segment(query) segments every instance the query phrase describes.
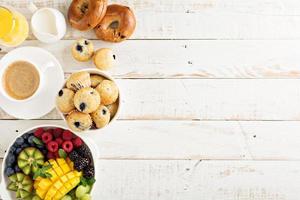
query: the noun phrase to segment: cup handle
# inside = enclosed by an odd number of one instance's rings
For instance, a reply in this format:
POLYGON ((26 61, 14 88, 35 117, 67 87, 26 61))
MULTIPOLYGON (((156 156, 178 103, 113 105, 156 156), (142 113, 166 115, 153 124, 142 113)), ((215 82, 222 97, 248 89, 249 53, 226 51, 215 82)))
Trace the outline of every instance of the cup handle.
POLYGON ((30 0, 28 6, 27 4, 27 8, 31 11, 29 12, 33 13, 37 10, 38 10, 37 6, 33 3, 33 0, 30 0))

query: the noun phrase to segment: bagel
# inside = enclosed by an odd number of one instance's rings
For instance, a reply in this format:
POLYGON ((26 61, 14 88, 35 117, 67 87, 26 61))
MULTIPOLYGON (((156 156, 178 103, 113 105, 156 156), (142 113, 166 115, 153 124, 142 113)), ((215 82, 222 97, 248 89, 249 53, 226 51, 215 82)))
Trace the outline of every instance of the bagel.
POLYGON ((110 4, 107 8, 106 14, 99 24, 95 27, 95 31, 96 35, 98 38, 106 41, 115 42, 120 42, 127 39, 131 36, 134 31, 136 26, 136 22, 134 14, 130 8, 129 7, 115 4, 111 5, 110 4))
POLYGON ((92 29, 99 24, 99 23, 105 15, 107 7, 107 0, 73 0, 69 8, 68 13, 68 20, 72 27, 79 30, 84 31, 86 31, 92 29))

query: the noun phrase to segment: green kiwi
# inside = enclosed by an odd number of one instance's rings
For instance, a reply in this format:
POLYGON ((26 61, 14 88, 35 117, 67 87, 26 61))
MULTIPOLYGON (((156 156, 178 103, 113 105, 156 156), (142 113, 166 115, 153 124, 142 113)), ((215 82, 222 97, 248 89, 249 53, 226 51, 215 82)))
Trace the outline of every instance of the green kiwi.
POLYGON ((44 156, 41 151, 33 147, 27 147, 20 152, 17 162, 18 162, 18 167, 22 170, 24 174, 29 175, 30 173, 34 173, 38 168, 44 164, 44 156))
POLYGON ((28 176, 22 173, 17 173, 10 176, 9 177, 10 182, 7 188, 12 191, 15 191, 16 193, 16 197, 19 198, 24 199, 30 196, 32 192, 33 188, 33 183, 32 179, 28 176))

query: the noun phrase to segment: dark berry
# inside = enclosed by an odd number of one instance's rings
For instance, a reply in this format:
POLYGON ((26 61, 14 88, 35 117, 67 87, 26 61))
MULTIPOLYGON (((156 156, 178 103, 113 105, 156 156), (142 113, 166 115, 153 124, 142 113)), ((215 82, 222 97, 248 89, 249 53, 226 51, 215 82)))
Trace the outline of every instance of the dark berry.
POLYGON ((84 103, 82 103, 78 106, 80 107, 80 111, 84 111, 86 107, 86 104, 84 103))
POLYGON ((15 173, 13 168, 9 167, 5 169, 5 174, 6 176, 10 176, 14 174, 15 173))
POLYGON ((93 178, 95 174, 94 171, 94 167, 92 166, 88 166, 90 167, 86 167, 83 172, 83 176, 86 178, 93 178))
POLYGON ((58 94, 60 96, 64 95, 63 94, 63 90, 60 90, 58 94))
POLYGON ((35 144, 33 140, 34 140, 35 136, 31 135, 33 136, 30 136, 27 140, 27 141, 30 145, 34 145, 35 144))
POLYGON ((22 151, 22 148, 17 148, 15 152, 16 156, 17 155, 22 151))
POLYGON ((81 45, 77 44, 76 46, 76 50, 80 52, 84 51, 83 50, 83 47, 81 45))
POLYGON ((62 135, 62 139, 66 141, 70 141, 72 139, 73 135, 73 133, 71 131, 67 130, 65 130, 62 135))
POLYGON ((21 172, 21 169, 17 166, 19 165, 15 165, 14 170, 16 173, 19 172, 21 172))
POLYGON ((9 151, 13 153, 16 151, 17 147, 15 146, 11 146, 9 151))
POLYGON ((91 152, 87 145, 85 144, 82 145, 77 149, 76 150, 80 156, 87 158, 91 158, 92 156, 91 152))
POLYGON ((27 133, 22 136, 24 140, 26 140, 32 135, 27 133))
POLYGON ((16 159, 14 155, 9 154, 7 158, 6 163, 8 166, 11 166, 15 163, 16 159))
POLYGON ((20 137, 16 139, 16 144, 20 146, 24 143, 24 139, 21 137, 20 137))
POLYGON ((21 146, 22 150, 23 149, 30 146, 29 144, 25 143, 24 142, 21 146))
POLYGON ((51 133, 47 132, 44 132, 42 135, 42 141, 45 143, 47 143, 51 141, 53 137, 51 133))
POLYGON ((89 159, 86 158, 82 158, 81 156, 81 158, 74 161, 74 166, 76 170, 81 171, 89 165, 89 159))
POLYGON ((79 154, 75 151, 73 151, 69 154, 69 158, 74 162, 74 161, 79 159, 80 158, 79 154))

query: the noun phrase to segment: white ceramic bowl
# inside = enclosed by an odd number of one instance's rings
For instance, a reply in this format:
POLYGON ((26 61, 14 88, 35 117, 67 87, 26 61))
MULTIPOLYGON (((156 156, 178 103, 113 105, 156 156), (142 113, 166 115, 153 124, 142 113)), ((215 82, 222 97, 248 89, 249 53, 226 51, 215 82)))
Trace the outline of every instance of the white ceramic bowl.
MULTIPOLYGON (((26 133, 31 132, 38 128, 46 128, 44 129, 51 128, 61 128, 67 130, 69 130, 82 139, 83 141, 89 148, 91 150, 93 162, 95 167, 95 177, 97 177, 97 171, 96 167, 97 165, 98 149, 96 145, 91 141, 89 139, 85 138, 80 135, 80 136, 73 131, 66 127, 58 125, 51 125, 46 124, 44 125, 39 125, 28 129, 23 132, 16 137, 15 139, 8 147, 3 160, 2 165, 1 175, 2 175, 0 186, 0 195, 3 200, 16 200, 15 193, 15 192, 8 190, 7 187, 9 182, 8 178, 5 174, 5 165, 9 150, 14 143, 16 139, 26 133)), ((94 195, 94 186, 92 189, 91 194, 92 198, 94 195)), ((98 181, 97 179, 96 182, 98 181)))
MULTIPOLYGON (((87 68, 87 69, 76 71, 77 72, 85 71, 91 74, 94 74, 102 76, 109 80, 113 81, 117 86, 119 90, 119 96, 117 102, 118 100, 118 109, 114 116, 107 125, 102 128, 94 129, 90 129, 82 132, 95 132, 103 129, 106 128, 118 118, 120 112, 121 104, 121 93, 120 88, 113 77, 109 75, 103 71, 93 68, 87 68)), ((67 124, 66 119, 66 115, 64 115, 60 110, 56 107, 61 116, 67 124)), ((66 82, 65 80, 65 82, 62 88, 65 88, 66 82)), ((74 132, 76 132, 77 131, 71 130, 74 132)), ((81 132, 77 132, 77 133, 81 133, 81 132)))

